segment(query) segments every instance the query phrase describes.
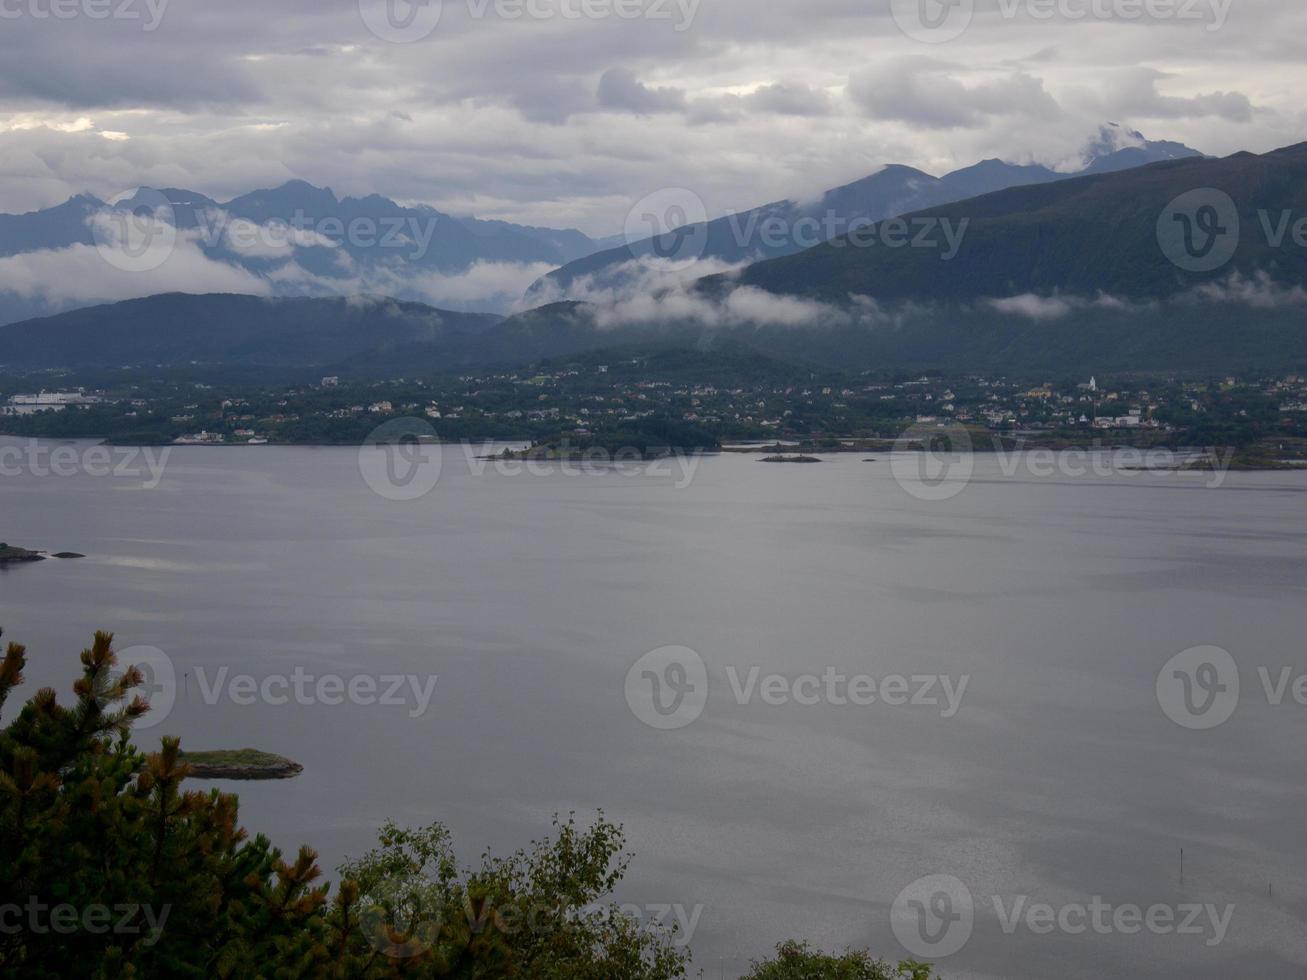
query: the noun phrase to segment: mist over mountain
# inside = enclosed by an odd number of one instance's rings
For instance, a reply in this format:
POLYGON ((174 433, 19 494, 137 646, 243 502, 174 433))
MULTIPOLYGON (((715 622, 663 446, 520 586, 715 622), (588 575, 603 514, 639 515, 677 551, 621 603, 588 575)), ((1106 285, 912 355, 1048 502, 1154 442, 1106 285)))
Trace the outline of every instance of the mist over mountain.
POLYGON ((528 320, 537 336, 553 321, 569 339, 578 336, 577 322, 591 323, 597 344, 630 331, 677 336, 696 328, 711 336, 731 336, 773 354, 851 367, 1069 371, 1091 364, 1106 370, 1275 370, 1307 364, 1307 332, 1300 327, 1307 308, 1307 143, 1259 155, 1240 153, 1224 159, 1186 158, 1008 189, 910 214, 858 235, 690 283, 670 283, 652 291, 542 307, 497 326, 502 331, 528 320))
POLYGON ((688 249, 700 263, 734 265, 794 254, 842 236, 861 223, 874 222, 1016 186, 1046 184, 1087 174, 1115 172, 1163 160, 1202 157, 1200 152, 1178 143, 1149 141, 1141 134, 1109 123, 1088 143, 1074 170, 1063 172, 1038 164, 1015 164, 992 158, 937 178, 913 167, 893 165, 859 181, 825 192, 817 201, 779 201, 742 213, 679 228, 669 220, 667 233, 624 244, 572 261, 531 286, 526 305, 538 305, 561 298, 583 299, 593 292, 620 291, 638 281, 645 266, 668 257, 680 259, 688 249))
POLYGON ((310 369, 327 373, 363 358, 401 372, 416 365, 428 370, 452 370, 469 360, 464 351, 477 349, 477 336, 500 321, 496 315, 452 312, 386 298, 271 298, 226 294, 193 295, 167 294, 67 312, 0 328, 0 364, 20 370, 138 367, 183 367, 310 369), (428 354, 424 363, 410 359, 415 348, 428 354))
POLYGON ((286 296, 318 296, 381 293, 412 301, 441 300, 468 312, 506 309, 540 273, 596 250, 601 245, 580 232, 457 217, 423 206, 407 207, 381 196, 339 198, 330 190, 298 180, 273 189, 253 191, 223 204, 191 190, 142 188, 130 197, 110 204, 87 194, 56 207, 23 215, 0 215, 0 324, 116 298, 129 298, 153 292, 216 290, 286 296), (171 252, 157 264, 131 261, 132 247, 151 248, 166 240, 171 252), (120 269, 101 260, 97 248, 129 252, 120 269), (124 234, 137 241, 118 242, 124 234))
POLYGON ((771 293, 845 303, 852 296, 872 297, 877 301, 1006 301, 1030 296, 1064 304, 1077 297, 1156 301, 1201 288, 1214 297, 1227 283, 1264 284, 1266 306, 1274 301, 1274 288, 1291 291, 1307 283, 1307 251, 1295 239, 1294 227, 1307 216, 1307 143, 1259 155, 1242 153, 1223 159, 1190 158, 1041 185, 1017 187, 906 216, 912 228, 957 228, 957 250, 950 250, 942 235, 924 236, 917 246, 887 247, 873 239, 842 238, 800 254, 755 264, 723 286, 757 287, 771 293))
MULTIPOLYGON (((421 304, 372 299, 279 299, 223 295, 168 295, 81 310, 0 328, 0 364, 23 370, 70 368, 91 364, 255 366, 378 376, 526 365, 550 358, 632 345, 708 348, 730 342, 783 360, 859 370, 890 368, 1051 372, 1083 370, 1255 370, 1307 366, 1307 335, 1300 323, 1307 306, 1307 143, 1258 156, 1247 152, 1218 160, 1166 150, 1167 159, 1138 168, 1113 168, 1072 178, 1054 177, 911 213, 874 228, 870 239, 846 236, 813 248, 691 282, 643 282, 640 288, 549 304, 509 317, 471 317, 421 304), (904 231, 894 242, 882 236, 894 225, 904 231)), ((825 197, 856 207, 878 194, 922 192, 920 172, 890 168, 825 197)), ((1012 165, 982 163, 951 182, 983 187, 1003 178, 1012 165)), ((257 196, 228 204, 252 221, 269 219, 272 205, 257 196)), ((465 232, 492 240, 522 233, 480 221, 465 232)), ((295 206, 312 208, 316 189, 303 186, 295 206)))
MULTIPOLYGON (((142 188, 127 198, 110 203, 82 194, 58 206, 26 214, 0 215, 0 324, 111 301, 172 292, 226 292, 271 296, 385 295, 455 310, 501 313, 603 288, 642 288, 637 267, 661 253, 660 240, 593 239, 581 232, 451 215, 425 206, 406 206, 379 195, 340 198, 330 190, 297 179, 275 188, 251 191, 224 203, 187 188, 142 188)), ((1047 167, 988 160, 940 178, 896 164, 807 202, 783 201, 705 224, 702 275, 758 259, 788 254, 843 234, 855 221, 876 220, 1016 185, 1051 182, 1068 176, 1047 167), (772 224, 805 230, 774 241, 772 224)), ((1138 134, 1109 125, 1087 145, 1081 163, 1090 172, 1114 170, 1153 160, 1196 155, 1179 143, 1151 142, 1138 134)))

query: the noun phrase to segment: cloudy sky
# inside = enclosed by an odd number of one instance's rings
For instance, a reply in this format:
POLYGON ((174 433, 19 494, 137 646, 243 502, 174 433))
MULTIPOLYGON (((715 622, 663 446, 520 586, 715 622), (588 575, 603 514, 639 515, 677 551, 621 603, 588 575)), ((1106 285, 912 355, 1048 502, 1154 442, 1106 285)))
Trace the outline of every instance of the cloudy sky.
POLYGON ((942 7, 936 0, 436 0, 417 7, 380 0, 0 0, 0 211, 25 211, 55 204, 82 190, 110 198, 139 185, 187 187, 221 199, 297 177, 353 195, 375 192, 448 211, 615 234, 633 201, 667 185, 693 188, 716 214, 845 183, 893 161, 939 173, 989 157, 1067 165, 1103 121, 1113 120, 1215 154, 1268 149, 1304 140, 1307 6, 1286 0, 973 0, 942 7))

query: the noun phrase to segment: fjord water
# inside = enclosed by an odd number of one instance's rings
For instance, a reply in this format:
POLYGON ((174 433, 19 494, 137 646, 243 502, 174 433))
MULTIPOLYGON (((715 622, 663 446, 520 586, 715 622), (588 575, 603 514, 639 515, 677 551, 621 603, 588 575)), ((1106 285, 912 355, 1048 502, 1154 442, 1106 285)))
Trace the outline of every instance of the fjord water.
POLYGON ((488 844, 502 852, 547 832, 553 813, 605 814, 625 824, 636 859, 619 898, 643 906, 702 907, 692 944, 706 977, 733 977, 787 936, 905 957, 890 926, 890 907, 903 887, 928 874, 956 875, 975 896, 971 941, 939 966, 945 978, 1292 977, 1307 971, 1306 706, 1269 704, 1256 669, 1307 671, 1307 474, 1231 474, 1218 490, 1197 475, 1013 476, 982 456, 971 484, 952 501, 920 501, 896 484, 887 459, 836 458, 817 466, 764 466, 748 455, 706 458, 684 487, 686 473, 474 474, 459 447, 446 447, 438 486, 418 501, 391 501, 368 489, 351 448, 176 448, 157 488, 138 478, 25 474, 0 477, 0 533, 13 544, 89 556, 0 570, 0 626, 31 650, 26 691, 68 684, 93 629, 114 629, 120 648, 149 644, 167 652, 185 683, 168 718, 139 736, 145 746, 175 732, 190 749, 256 747, 290 756, 306 768, 292 781, 238 785, 243 820, 289 850, 310 842, 328 869, 369 847, 381 822, 446 822, 469 860, 488 844), (969 676, 959 712, 927 706, 738 703, 725 671, 762 673, 969 676), (291 674, 298 665, 310 674, 438 675, 429 708, 414 718, 412 696, 401 706, 206 702, 197 676, 291 674), (1003 928, 992 897, 1043 904, 1234 905, 1224 940, 1198 935, 1003 928), (1220 728, 1198 732, 1172 722, 1157 704, 1157 672, 1177 653, 1202 644, 1227 648, 1240 664, 1239 710, 1220 728), (627 670, 645 653, 671 644, 693 648, 707 664, 711 694, 702 716, 682 730, 659 731, 639 721, 624 695, 627 670))

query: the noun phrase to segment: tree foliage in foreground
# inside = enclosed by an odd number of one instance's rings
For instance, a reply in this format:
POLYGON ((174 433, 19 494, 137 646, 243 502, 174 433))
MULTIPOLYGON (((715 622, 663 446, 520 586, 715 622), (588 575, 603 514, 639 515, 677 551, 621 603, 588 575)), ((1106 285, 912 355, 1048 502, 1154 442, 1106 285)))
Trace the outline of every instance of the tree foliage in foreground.
MULTIPOLYGON (((307 846, 288 862, 263 834, 250 838, 237 822, 237 798, 229 793, 184 791, 188 768, 179 758, 179 740, 165 737, 160 753, 143 754, 129 742, 131 724, 149 708, 134 692, 143 679, 135 668, 119 669, 109 633, 99 633, 81 656, 82 674, 66 707, 49 688, 38 691, 0 731, 0 976, 31 978, 242 977, 292 978, 449 978, 455 980, 674 980, 685 977, 690 957, 666 930, 650 928, 622 914, 608 899, 628 868, 621 828, 600 818, 589 828, 556 819, 551 837, 503 858, 486 854, 474 869, 459 866, 448 832, 439 824, 415 831, 387 823, 374 850, 340 867, 341 882, 332 896, 307 846)), ((929 980, 925 968, 906 963, 895 971, 860 954, 828 958, 788 943, 775 962, 756 965, 750 980, 929 980)), ((0 664, 0 713, 22 677, 27 651, 11 642, 0 664)))
POLYGON ((849 952, 842 956, 828 955, 813 951, 807 944, 789 942, 778 945, 775 959, 764 963, 755 963, 752 970, 743 980, 931 980, 932 974, 928 965, 906 961, 895 966, 873 959, 867 952, 849 952))

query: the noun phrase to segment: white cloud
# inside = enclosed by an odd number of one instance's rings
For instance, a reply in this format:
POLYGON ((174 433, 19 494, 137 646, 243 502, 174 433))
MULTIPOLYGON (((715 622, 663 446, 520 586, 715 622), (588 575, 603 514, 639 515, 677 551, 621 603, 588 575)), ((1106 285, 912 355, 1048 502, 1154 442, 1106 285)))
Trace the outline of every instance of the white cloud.
MULTIPOLYGON (((66 249, 38 251, 0 259, 0 290, 48 305, 52 312, 63 308, 124 300, 168 292, 208 293, 223 292, 269 295, 272 290, 267 282, 236 267, 208 259, 192 241, 183 238, 157 268, 138 272, 127 272, 109 262, 97 247, 77 244, 66 249)), ((124 253, 118 264, 129 264, 135 258, 124 253)))
POLYGON ((1259 272, 1250 278, 1235 272, 1224 280, 1199 286, 1194 292, 1197 296, 1206 301, 1225 304, 1238 304, 1260 309, 1270 309, 1307 304, 1307 291, 1299 285, 1278 284, 1267 272, 1259 272))
POLYGON ((1070 158, 1109 119, 1216 154, 1268 150, 1293 140, 1307 122, 1298 94, 1307 82, 1299 39, 1307 28, 1307 6, 1276 0, 1239 0, 1221 31, 1176 21, 1098 22, 1003 20, 993 0, 980 0, 971 30, 948 45, 924 46, 902 36, 883 1, 821 0, 776 4, 731 0, 702 4, 689 31, 651 22, 506 20, 468 17, 465 4, 447 3, 438 31, 420 45, 389 45, 368 34, 353 0, 171 1, 157 32, 129 22, 6 20, 0 39, 0 212, 29 211, 89 190, 103 197, 125 186, 190 187, 219 199, 296 177, 359 196, 374 192, 471 214, 480 200, 496 201, 493 217, 614 234, 630 204, 671 181, 696 190, 714 215, 853 181, 890 162, 939 173, 991 156, 1053 163, 1070 158), (857 78, 879 78, 902 96, 902 104, 848 86, 852 67, 857 78), (887 68, 928 54, 940 69, 886 78, 887 68), (596 99, 605 73, 619 64, 628 75, 608 79, 616 112, 596 99))
POLYGON ((930 129, 972 128, 981 126, 995 117, 1012 117, 1032 119, 1057 118, 1062 110, 1045 88, 1042 80, 1023 71, 1005 71, 996 77, 981 78, 969 84, 959 81, 955 67, 923 58, 901 58, 875 69, 857 71, 850 77, 848 92, 851 99, 874 119, 898 121, 930 129))
POLYGON ((1060 319, 1072 312, 1073 303, 1065 299, 1056 297, 1042 297, 1035 294, 1023 294, 1015 296, 985 301, 987 305, 1001 313, 1023 317, 1037 321, 1043 321, 1060 319))

